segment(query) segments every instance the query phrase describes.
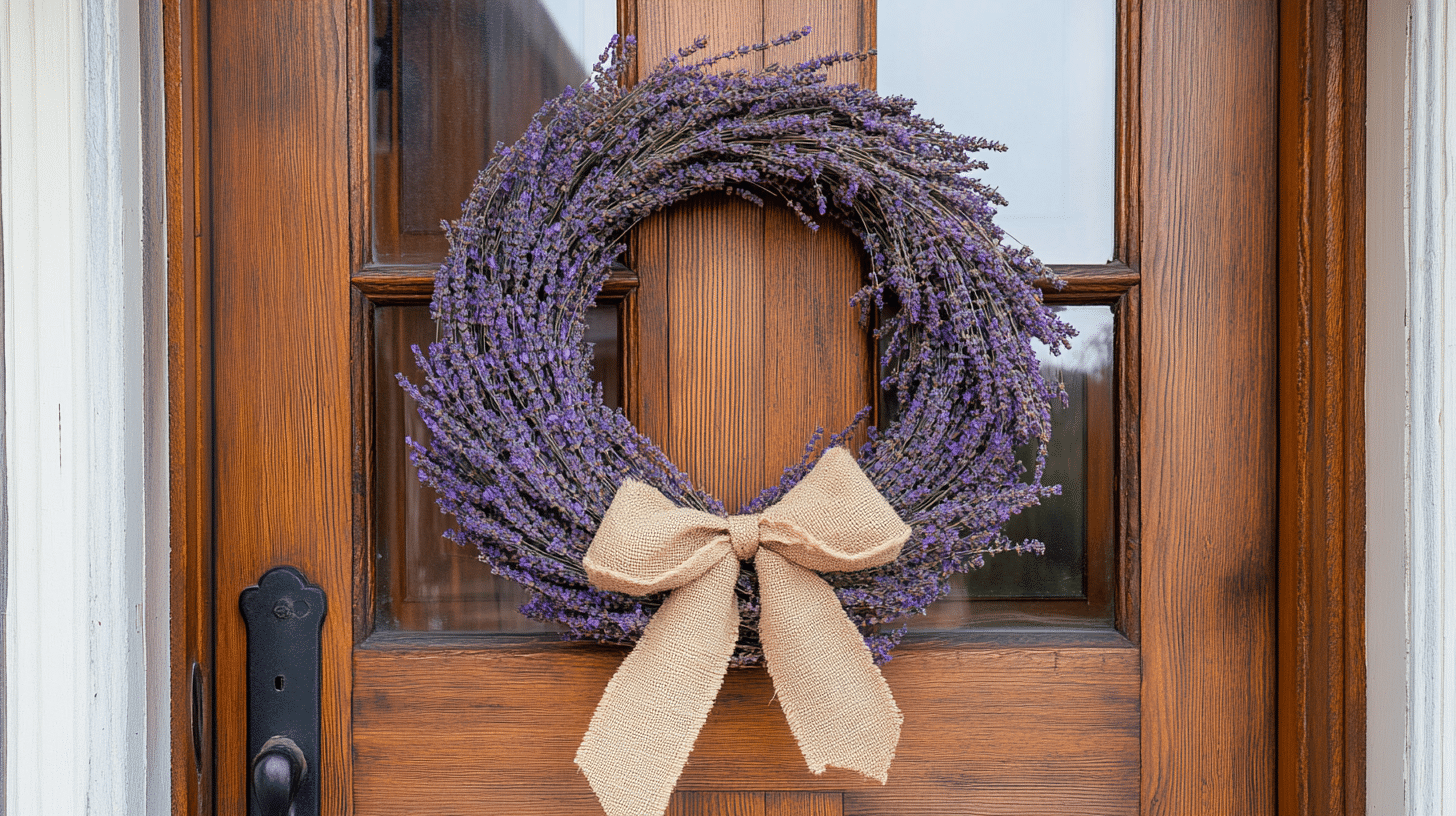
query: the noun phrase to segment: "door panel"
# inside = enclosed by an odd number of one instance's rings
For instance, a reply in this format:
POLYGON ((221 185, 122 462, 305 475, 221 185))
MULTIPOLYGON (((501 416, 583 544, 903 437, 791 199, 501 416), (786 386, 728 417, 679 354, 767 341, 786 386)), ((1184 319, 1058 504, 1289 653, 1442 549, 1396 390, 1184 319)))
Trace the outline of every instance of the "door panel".
MULTIPOLYGON (((1070 294, 1120 305, 1136 341, 1120 352, 1119 473, 1141 476, 1119 495, 1117 628, 989 628, 921 635, 901 647, 884 672, 906 716, 904 735, 886 787, 837 771, 816 778, 805 771, 762 670, 732 670, 681 782, 677 813, 841 806, 844 813, 1259 813, 1272 803, 1273 321, 1275 8, 1269 2, 1186 4, 1125 0, 1121 17, 1118 265, 1074 272, 1070 294), (790 791, 825 795, 795 801, 790 791)), ((570 759, 621 649, 503 637, 371 632, 370 448, 366 317, 369 305, 429 286, 427 269, 364 269, 368 246, 367 7, 363 0, 302 0, 294 4, 218 4, 205 14, 210 42, 210 157, 216 466, 216 747, 218 812, 244 813, 243 633, 235 598, 270 566, 292 563, 325 588, 323 795, 327 813, 594 813, 598 806, 570 759)), ((786 254, 817 270, 857 262, 842 240, 780 230, 763 212, 697 202, 641 226, 632 259, 642 275, 637 320, 668 319, 694 292, 675 288, 683 249, 696 246, 701 270, 743 268, 742 255, 799 242, 786 254)), ((869 43, 870 2, 681 3, 641 0, 623 14, 651 54, 707 31, 720 45, 755 39, 809 20, 822 33, 798 49, 856 48, 869 43)), ((646 431, 696 468, 718 496, 742 500, 775 464, 721 468, 736 455, 688 432, 703 385, 686 376, 625 394, 646 431)), ((699 345, 643 333, 634 352, 641 367, 701 352, 699 345)), ((724 373, 741 394, 756 386, 752 362, 724 373)), ((846 333, 828 347, 853 345, 846 333)))
MULTIPOLYGON (((763 670, 731 670, 680 781, 678 791, 803 790, 842 791, 846 814, 1046 813, 1111 814, 1138 812, 1139 651, 1116 633, 985 638, 979 643, 929 643, 903 648, 883 670, 906 716, 888 786, 834 768, 819 778, 807 772, 763 670)), ((594 813, 594 796, 571 760, 602 689, 625 651, 582 644, 519 647, 481 652, 469 638, 443 646, 438 639, 398 638, 372 642, 355 653, 355 813, 594 813), (409 737, 429 740, 426 749, 409 737)))

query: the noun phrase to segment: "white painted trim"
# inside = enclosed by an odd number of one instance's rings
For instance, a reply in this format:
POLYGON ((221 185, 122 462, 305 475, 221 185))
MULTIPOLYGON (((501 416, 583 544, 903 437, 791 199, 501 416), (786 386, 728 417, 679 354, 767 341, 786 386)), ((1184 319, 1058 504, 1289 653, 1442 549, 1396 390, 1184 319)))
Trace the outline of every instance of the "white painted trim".
POLYGON ((169 491, 170 485, 168 351, 169 282, 167 266, 166 191, 166 132, 162 3, 141 1, 139 5, 137 64, 139 68, 140 148, 137 158, 140 171, 142 309, 144 460, 142 473, 144 512, 144 614, 147 718, 145 799, 147 814, 170 814, 172 801, 171 730, 172 709, 170 600, 171 596, 170 521, 169 491))
POLYGON ((6 812, 11 814, 168 813, 170 805, 166 782, 168 728, 165 488, 166 471, 156 472, 159 419, 156 358, 158 321, 148 330, 149 288, 143 254, 140 4, 123 0, 11 0, 0 6, 0 207, 4 222, 6 496, 9 517, 6 622, 6 812))
POLYGON ((1450 38, 1452 19, 1443 0, 1413 0, 1410 39, 1408 256, 1409 260, 1410 386, 1410 642, 1408 746, 1409 804, 1413 813, 1456 813, 1456 554, 1451 536, 1456 535, 1456 422, 1443 422, 1446 414, 1456 417, 1456 284, 1447 285, 1456 268, 1456 176, 1456 129, 1450 119, 1456 96, 1456 66, 1450 38))
POLYGON ((1373 814, 1456 814, 1456 420, 1456 369, 1456 182, 1456 43, 1452 39, 1453 18, 1443 0, 1375 0, 1369 7, 1369 75, 1367 221, 1367 477, 1368 813, 1373 814))
POLYGON ((1367 8, 1366 361, 1366 496, 1367 812, 1373 816, 1396 816, 1408 813, 1406 767, 1409 636, 1408 559, 1408 456, 1409 446, 1406 218, 1406 166, 1409 0, 1371 0, 1367 8))

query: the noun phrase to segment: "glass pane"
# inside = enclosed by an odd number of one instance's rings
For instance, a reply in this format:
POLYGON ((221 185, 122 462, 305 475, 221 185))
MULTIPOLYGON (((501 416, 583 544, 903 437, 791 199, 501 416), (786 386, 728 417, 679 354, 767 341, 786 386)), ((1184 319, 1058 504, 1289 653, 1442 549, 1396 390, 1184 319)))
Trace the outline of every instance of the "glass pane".
POLYGON ((375 252, 379 262, 429 262, 441 260, 446 250, 439 223, 456 218, 479 170, 484 167, 498 143, 511 144, 522 134, 541 102, 582 81, 616 29, 616 0, 374 0, 373 157, 375 252))
POLYGON ((1101 264, 1111 259, 1113 225, 1115 50, 1115 1, 1109 0, 877 0, 877 83, 880 93, 907 96, 919 101, 918 112, 943 124, 953 132, 988 138, 1008 145, 1008 153, 981 153, 991 166, 982 176, 1010 201, 997 221, 1012 237, 1031 246, 1046 264, 1101 264))
MULTIPOLYGON (((434 492, 419 482, 416 469, 409 461, 404 438, 423 439, 428 436, 414 404, 397 384, 394 373, 401 372, 414 381, 421 379, 410 346, 433 341, 436 329, 426 306, 378 306, 375 311, 375 492, 376 626, 382 630, 523 632, 552 631, 556 627, 527 619, 516 610, 528 600, 528 593, 516 583, 494 576, 473 550, 442 537, 455 524, 437 508, 434 492)), ((617 306, 593 306, 588 315, 587 341, 594 344, 594 377, 602 382, 606 404, 619 406, 621 389, 617 306)))
MULTIPOLYGON (((1115 430, 1113 363, 1114 321, 1112 308, 1104 305, 1051 307, 1078 330, 1072 348, 1055 357, 1038 344, 1043 376, 1063 383, 1068 399, 1066 407, 1053 403, 1053 427, 1043 483, 1061 485, 1062 495, 1053 496, 1013 517, 1004 530, 1013 541, 1035 539, 1045 544, 1045 554, 1000 553, 987 558, 984 566, 960 577, 948 596, 932 606, 926 616, 909 620, 913 628, 943 628, 962 624, 971 619, 971 602, 982 600, 1085 600, 1091 615, 1110 617, 1112 577, 1115 430)), ((1029 466, 1034 452, 1029 448, 1023 454, 1029 466)))

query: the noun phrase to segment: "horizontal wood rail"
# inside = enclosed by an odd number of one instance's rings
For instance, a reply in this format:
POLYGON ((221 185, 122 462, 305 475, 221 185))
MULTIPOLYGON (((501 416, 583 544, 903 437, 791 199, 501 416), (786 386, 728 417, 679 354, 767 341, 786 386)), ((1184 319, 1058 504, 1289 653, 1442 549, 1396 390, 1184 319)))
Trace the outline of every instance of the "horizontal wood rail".
MULTIPOLYGON (((1137 271, 1120 261, 1097 265, 1051 265, 1050 269, 1063 281, 1063 288, 1057 289, 1048 282, 1040 283, 1049 302, 1085 302, 1117 298, 1139 283, 1140 277, 1137 271)), ((412 265, 370 266, 353 275, 350 281, 369 301, 377 305, 400 305, 428 301, 433 292, 436 265, 412 265)), ((640 282, 636 272, 621 264, 615 264, 600 293, 609 297, 619 297, 637 288, 640 282)))
MULTIPOLYGON (((433 293, 436 265, 369 266, 353 275, 350 281, 369 301, 377 305, 400 305, 427 302, 433 293)), ((601 294, 608 297, 620 297, 636 289, 640 283, 636 272, 619 263, 613 265, 608 278, 601 290, 601 294)))
POLYGON ((1105 264, 1089 265, 1049 265, 1049 269, 1063 281, 1063 288, 1057 289, 1048 280, 1040 283, 1047 301, 1056 303, 1077 302, 1107 302, 1117 299, 1140 282, 1140 273, 1119 260, 1105 264))

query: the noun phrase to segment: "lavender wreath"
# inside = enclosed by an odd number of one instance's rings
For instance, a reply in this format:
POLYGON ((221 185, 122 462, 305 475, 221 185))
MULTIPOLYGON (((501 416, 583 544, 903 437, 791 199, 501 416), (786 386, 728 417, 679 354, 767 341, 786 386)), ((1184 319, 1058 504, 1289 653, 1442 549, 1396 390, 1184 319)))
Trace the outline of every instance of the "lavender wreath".
MULTIPOLYGON (((447 535, 477 550, 495 572, 534 591, 522 613, 566 626, 567 637, 633 643, 661 601, 601 591, 589 585, 580 561, 619 485, 630 477, 654 486, 680 505, 724 515, 722 503, 698 488, 618 410, 606 407, 591 375, 583 321, 632 225, 669 205, 708 191, 786 202, 812 230, 815 216, 838 219, 860 239, 872 262, 868 280, 855 297, 863 318, 892 299, 899 307, 873 329, 883 342, 881 387, 899 402, 898 417, 859 451, 859 462, 871 481, 915 532, 896 561, 874 570, 826 576, 878 660, 885 661, 903 631, 879 627, 921 610, 944 593, 953 574, 979 566, 987 553, 1040 548, 1039 543, 1008 541, 1000 529, 1009 516, 1056 489, 1042 485, 1050 402, 1060 391, 1041 377, 1031 337, 1058 350, 1073 332, 1044 306, 1035 282, 1049 274, 1026 247, 1009 247, 991 217, 1004 199, 968 174, 987 167, 969 154, 1005 148, 988 140, 954 135, 913 112, 914 102, 850 85, 829 85, 823 68, 870 55, 834 52, 790 67, 724 71, 724 62, 803 38, 808 29, 690 62, 707 44, 701 37, 628 88, 621 80, 636 51, 632 38, 612 42, 587 82, 545 103, 517 144, 501 149, 480 174, 458 221, 446 226, 450 251, 437 276, 431 311, 440 328, 437 341, 415 351, 424 375, 419 384, 398 378, 420 410, 431 437, 408 442, 420 474, 459 525, 447 535), (1039 442, 1033 468, 1018 463, 1017 448, 1039 442)), ((742 624, 735 664, 758 662, 756 578, 746 563, 737 587, 742 624)), ((743 510, 752 513, 774 502, 809 470, 818 433, 801 460, 743 510)), ((852 426, 828 441, 848 439, 852 426)))

